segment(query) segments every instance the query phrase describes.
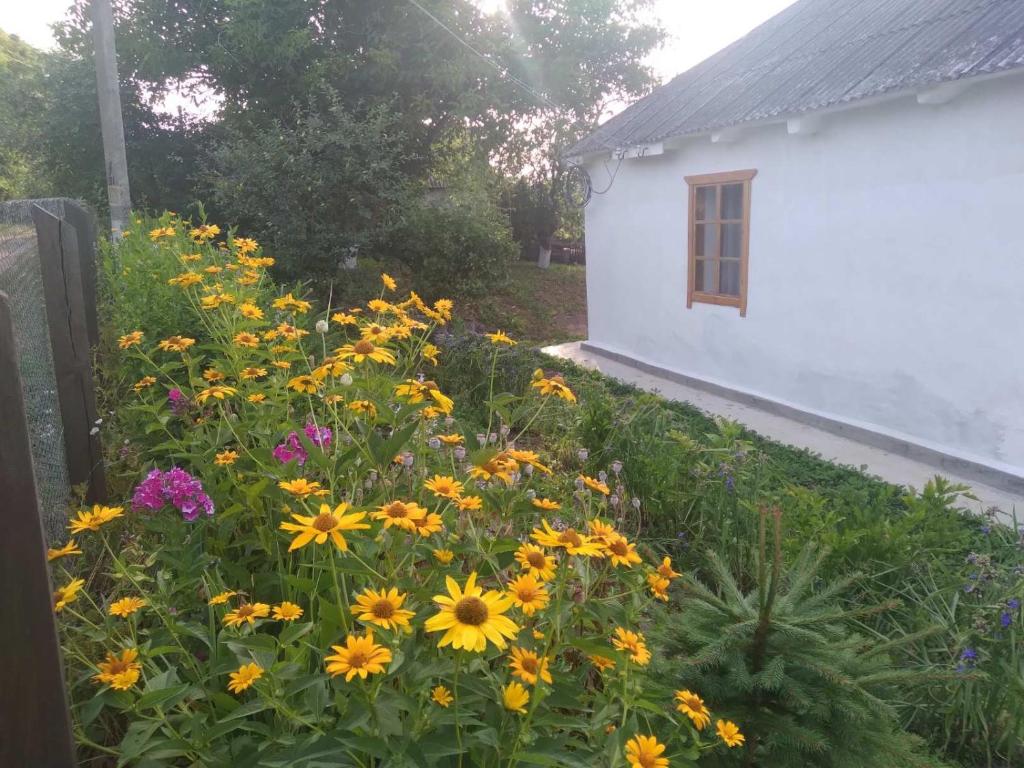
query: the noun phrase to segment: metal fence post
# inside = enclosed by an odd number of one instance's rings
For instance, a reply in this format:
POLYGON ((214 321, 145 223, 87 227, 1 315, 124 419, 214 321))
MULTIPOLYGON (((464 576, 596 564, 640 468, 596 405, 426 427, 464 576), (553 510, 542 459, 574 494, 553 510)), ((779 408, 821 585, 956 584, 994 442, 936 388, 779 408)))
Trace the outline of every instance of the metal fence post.
POLYGON ((69 480, 72 485, 87 484, 86 500, 92 502, 106 500, 106 489, 91 368, 89 340, 77 244, 77 233, 71 225, 34 204, 32 214, 36 227, 44 295, 64 437, 69 480))
POLYGON ((46 553, 36 489, 12 320, 7 296, 0 291, 0 425, 0 524, 3 528, 0 544, 0 642, 0 766, 45 766, 49 768, 71 768, 76 765, 59 642, 54 618, 52 590, 46 563, 46 553))

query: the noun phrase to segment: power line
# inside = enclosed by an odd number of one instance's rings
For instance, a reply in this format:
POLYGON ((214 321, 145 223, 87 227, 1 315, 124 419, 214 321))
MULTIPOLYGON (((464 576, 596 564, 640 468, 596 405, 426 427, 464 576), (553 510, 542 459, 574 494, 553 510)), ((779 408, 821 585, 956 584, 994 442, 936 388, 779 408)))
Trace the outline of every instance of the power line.
POLYGON ((507 69, 503 67, 472 45, 416 0, 409 0, 409 2, 443 29, 457 41, 479 58, 494 68, 501 75, 533 96, 551 108, 557 110, 561 108, 547 97, 531 88, 528 84, 511 74, 507 69))

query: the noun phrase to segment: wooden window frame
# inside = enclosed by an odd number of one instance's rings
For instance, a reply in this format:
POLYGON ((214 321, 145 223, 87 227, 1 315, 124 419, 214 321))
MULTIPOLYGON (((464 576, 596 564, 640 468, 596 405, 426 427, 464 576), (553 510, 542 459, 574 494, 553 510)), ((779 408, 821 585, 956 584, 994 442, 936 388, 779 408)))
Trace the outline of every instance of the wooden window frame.
MULTIPOLYGON (((688 228, 688 265, 687 308, 691 308, 695 302, 724 306, 738 307, 741 317, 746 316, 747 302, 747 281, 749 253, 751 182, 757 174, 757 169, 749 169, 727 172, 685 176, 689 189, 688 228), (696 191, 698 187, 709 186, 718 186, 716 214, 721 217, 721 184, 743 183, 743 211, 739 276, 739 296, 733 296, 696 291, 696 191)), ((720 229, 717 240, 720 253, 722 237, 720 229)), ((716 223, 720 225, 723 219, 719 218, 716 223)))

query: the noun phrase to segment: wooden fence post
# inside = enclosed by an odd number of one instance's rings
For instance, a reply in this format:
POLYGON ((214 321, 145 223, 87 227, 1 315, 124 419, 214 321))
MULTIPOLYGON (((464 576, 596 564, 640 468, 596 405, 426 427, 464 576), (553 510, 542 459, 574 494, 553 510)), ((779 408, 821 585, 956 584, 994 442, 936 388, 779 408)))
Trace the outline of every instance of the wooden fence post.
POLYGON ((65 445, 69 481, 72 485, 87 484, 86 501, 98 502, 106 499, 106 488, 92 378, 89 341, 77 246, 77 233, 71 225, 49 213, 37 205, 33 205, 32 214, 36 226, 44 296, 65 445))
POLYGON ((72 768, 76 765, 70 720, 63 678, 63 668, 53 609, 53 599, 46 561, 46 550, 34 476, 12 320, 7 296, 0 291, 0 425, 0 524, 4 530, 0 540, 0 691, 0 766, 45 766, 49 768, 72 768))
POLYGON ((91 347, 95 347, 99 341, 97 298, 97 235, 95 218, 89 210, 76 201, 68 199, 64 203, 64 218, 77 232, 77 246, 80 265, 81 283, 89 342, 91 347))

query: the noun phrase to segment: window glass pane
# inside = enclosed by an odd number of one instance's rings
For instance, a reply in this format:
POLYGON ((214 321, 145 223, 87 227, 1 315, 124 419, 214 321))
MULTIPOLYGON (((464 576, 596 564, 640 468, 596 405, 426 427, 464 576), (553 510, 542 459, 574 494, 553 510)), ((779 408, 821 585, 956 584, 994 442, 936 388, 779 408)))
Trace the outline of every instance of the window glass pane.
POLYGON ((699 292, 710 293, 714 292, 713 279, 714 277, 713 272, 715 261, 696 260, 695 265, 695 290, 699 292))
POLYGON ((714 257, 718 256, 717 239, 718 225, 712 224, 701 224, 699 223, 695 225, 695 255, 698 257, 714 257))
POLYGON ((717 219, 717 187, 713 186, 704 186, 702 187, 697 187, 696 192, 695 216, 696 220, 713 220, 717 219))
POLYGON ((720 278, 719 293, 724 295, 735 296, 739 296, 740 290, 740 283, 739 279, 740 269, 740 264, 739 260, 726 260, 724 259, 719 262, 720 266, 720 278))
POLYGON ((722 245, 721 254, 722 258, 740 258, 742 246, 742 223, 727 223, 721 225, 721 231, 722 245))
POLYGON ((722 214, 721 219, 743 219, 743 183, 737 184, 729 184, 721 186, 722 192, 721 196, 722 214))

